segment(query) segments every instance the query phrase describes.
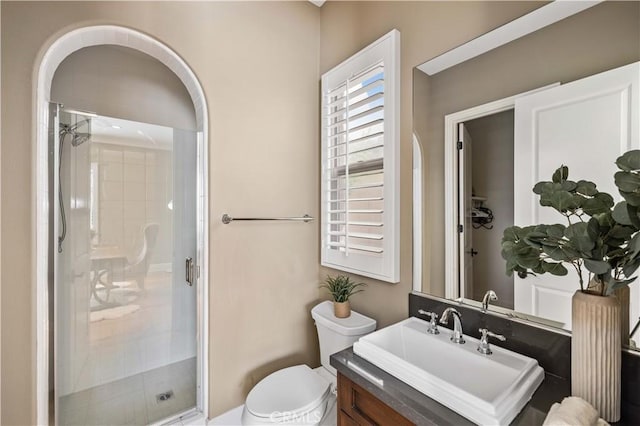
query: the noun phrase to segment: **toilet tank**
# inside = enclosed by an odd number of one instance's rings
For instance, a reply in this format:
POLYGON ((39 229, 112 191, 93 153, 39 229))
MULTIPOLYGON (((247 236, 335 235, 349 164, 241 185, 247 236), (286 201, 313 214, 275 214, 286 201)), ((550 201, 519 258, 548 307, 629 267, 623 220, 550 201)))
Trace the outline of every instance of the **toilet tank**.
POLYGON ((330 366, 330 355, 331 355, 353 345, 359 338, 375 330, 376 326, 375 320, 353 311, 348 318, 338 318, 334 315, 333 304, 331 301, 324 301, 314 307, 311 312, 312 318, 314 319, 318 334, 321 360, 322 365, 336 376, 336 370, 330 366))

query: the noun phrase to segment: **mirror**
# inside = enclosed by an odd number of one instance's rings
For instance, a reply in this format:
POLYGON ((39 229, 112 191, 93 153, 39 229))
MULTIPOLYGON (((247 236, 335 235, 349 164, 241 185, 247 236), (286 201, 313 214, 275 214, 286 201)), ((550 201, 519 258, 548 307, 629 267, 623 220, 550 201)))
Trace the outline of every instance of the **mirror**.
MULTIPOLYGON (((540 99, 552 100, 551 92, 563 97, 569 83, 585 80, 604 72, 632 64, 640 60, 640 5, 636 2, 604 2, 448 69, 428 75, 417 67, 413 71, 414 136, 418 143, 413 152, 420 157, 414 164, 414 181, 421 178, 413 199, 421 208, 415 208, 414 240, 422 242, 417 250, 419 267, 413 268, 422 280, 415 280, 414 290, 479 306, 486 291, 492 288, 499 298, 491 302, 490 309, 570 330, 570 310, 566 312, 566 297, 574 292, 575 288, 545 286, 551 276, 547 274, 525 280, 506 276, 500 245, 504 229, 514 224, 558 223, 558 219, 534 207, 538 200, 530 190, 536 181, 550 180, 552 172, 562 164, 569 165, 571 178, 595 181, 600 190, 619 197, 613 182, 614 162, 621 151, 638 147, 638 139, 609 150, 593 146, 601 136, 590 127, 594 120, 584 119, 579 126, 546 123, 538 128, 548 132, 535 153, 515 149, 522 110, 515 109, 516 102, 533 117, 540 99), (570 146, 555 139, 572 137, 581 141, 582 146, 570 146), (612 157, 603 170, 595 171, 594 164, 602 164, 602 157, 612 157), (513 177, 523 170, 530 181, 513 177), (468 231, 461 237, 457 235, 459 224, 468 231), (457 150, 458 141, 463 145, 460 154, 457 150)), ((640 342, 640 282, 631 284, 630 329, 636 342, 640 342)), ((577 286, 576 272, 570 271, 567 277, 577 286)))

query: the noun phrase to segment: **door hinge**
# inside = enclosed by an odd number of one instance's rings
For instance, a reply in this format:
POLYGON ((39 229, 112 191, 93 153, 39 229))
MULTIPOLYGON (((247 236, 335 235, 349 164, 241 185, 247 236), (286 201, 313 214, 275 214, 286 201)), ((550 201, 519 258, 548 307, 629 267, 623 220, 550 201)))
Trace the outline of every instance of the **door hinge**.
POLYGON ((458 231, 459 233, 463 233, 463 229, 464 229, 462 224, 459 224, 458 227, 458 231))
POLYGON ((457 148, 458 150, 462 150, 463 148, 463 143, 462 141, 458 141, 457 144, 457 148))

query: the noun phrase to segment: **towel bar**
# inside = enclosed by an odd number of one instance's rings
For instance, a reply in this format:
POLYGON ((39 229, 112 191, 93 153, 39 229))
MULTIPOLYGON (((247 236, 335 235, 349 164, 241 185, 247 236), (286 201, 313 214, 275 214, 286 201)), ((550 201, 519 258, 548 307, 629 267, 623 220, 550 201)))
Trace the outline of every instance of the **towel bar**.
POLYGON ((261 218, 236 218, 232 217, 227 214, 223 214, 222 219, 222 224, 228 224, 234 221, 302 221, 306 223, 310 222, 315 219, 307 214, 301 217, 283 217, 261 218))

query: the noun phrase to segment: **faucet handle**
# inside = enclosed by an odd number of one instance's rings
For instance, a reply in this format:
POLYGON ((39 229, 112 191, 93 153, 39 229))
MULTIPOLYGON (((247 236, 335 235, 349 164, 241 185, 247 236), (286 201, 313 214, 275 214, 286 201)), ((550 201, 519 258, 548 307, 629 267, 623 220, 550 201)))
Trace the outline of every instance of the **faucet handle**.
POLYGON ((430 312, 420 309, 419 308, 418 313, 421 315, 429 316, 430 317, 430 321, 429 326, 427 329, 427 333, 434 334, 440 334, 437 323, 438 316, 435 312, 430 312))
POLYGON ((489 337, 493 337, 501 341, 506 341, 506 337, 502 335, 494 333, 485 328, 480 328, 479 331, 481 334, 481 338, 479 344, 477 348, 478 351, 483 354, 488 355, 492 354, 492 350, 491 350, 489 342, 489 337))

